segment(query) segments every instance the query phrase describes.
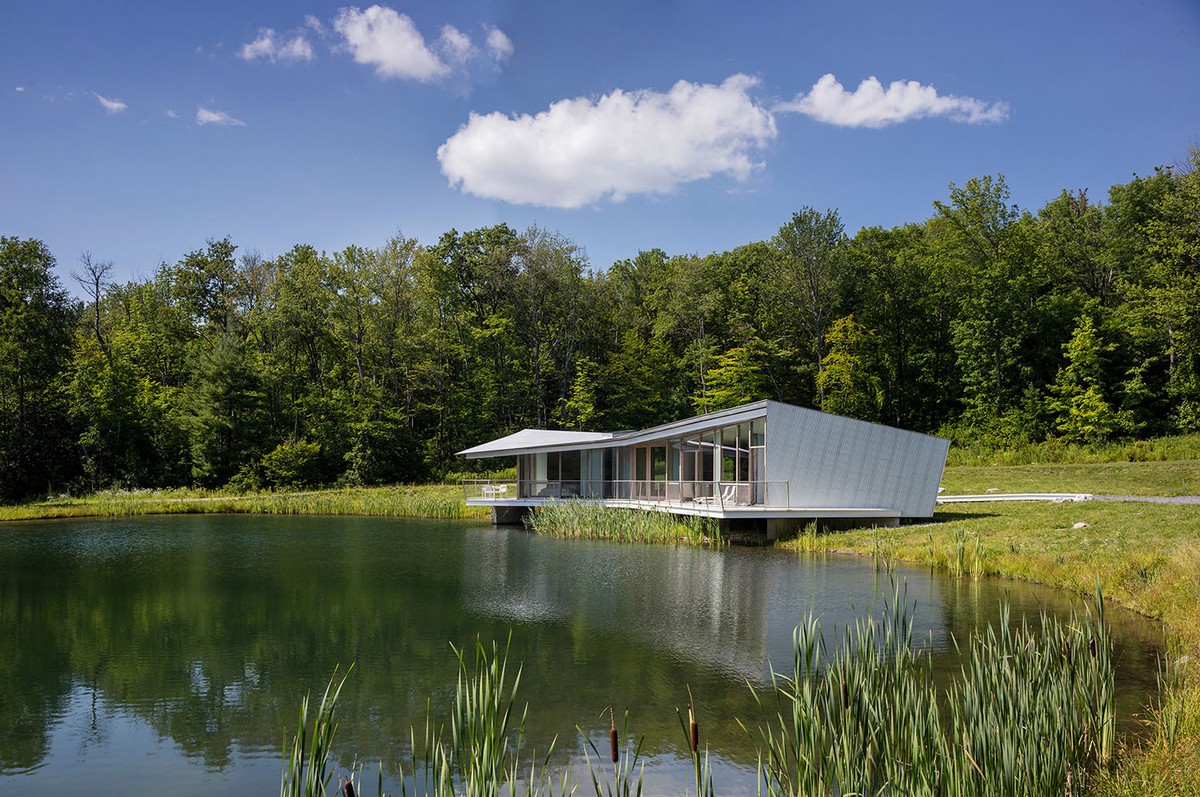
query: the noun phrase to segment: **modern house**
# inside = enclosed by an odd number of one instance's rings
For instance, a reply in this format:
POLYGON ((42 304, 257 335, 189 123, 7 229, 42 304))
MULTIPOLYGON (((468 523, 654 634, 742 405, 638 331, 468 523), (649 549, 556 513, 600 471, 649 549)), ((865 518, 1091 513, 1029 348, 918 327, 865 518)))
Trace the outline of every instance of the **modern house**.
POLYGON ((467 504, 493 507, 493 523, 516 523, 529 508, 548 502, 575 499, 619 507, 710 517, 724 522, 760 520, 770 538, 815 519, 828 523, 863 522, 894 527, 905 517, 932 517, 949 445, 949 440, 766 400, 637 431, 598 433, 528 429, 458 452, 468 458, 516 457, 517 479, 464 481, 467 504))

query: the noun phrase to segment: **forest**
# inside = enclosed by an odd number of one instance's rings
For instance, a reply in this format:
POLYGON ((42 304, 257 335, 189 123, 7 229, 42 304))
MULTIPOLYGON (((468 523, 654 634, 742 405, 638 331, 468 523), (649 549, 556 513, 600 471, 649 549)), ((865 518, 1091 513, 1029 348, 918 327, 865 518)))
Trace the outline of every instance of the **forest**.
POLYGON ((145 280, 117 284, 112 263, 83 254, 67 276, 84 299, 68 293, 53 254, 39 240, 0 236, 0 498, 11 501, 48 493, 192 485, 252 489, 328 484, 364 485, 432 480, 468 467, 454 452, 523 427, 605 430, 639 428, 764 397, 948 437, 960 446, 1004 446, 1056 439, 1081 444, 1200 431, 1200 148, 1192 146, 1185 161, 1111 187, 1106 203, 1066 190, 1035 212, 1014 206, 1003 176, 986 176, 951 185, 925 221, 847 234, 838 211, 801 207, 770 239, 707 255, 644 251, 602 269, 592 267, 581 247, 554 230, 499 226, 445 233, 433 244, 397 235, 377 248, 350 246, 331 255, 302 244, 270 261, 226 239, 214 239, 145 280))

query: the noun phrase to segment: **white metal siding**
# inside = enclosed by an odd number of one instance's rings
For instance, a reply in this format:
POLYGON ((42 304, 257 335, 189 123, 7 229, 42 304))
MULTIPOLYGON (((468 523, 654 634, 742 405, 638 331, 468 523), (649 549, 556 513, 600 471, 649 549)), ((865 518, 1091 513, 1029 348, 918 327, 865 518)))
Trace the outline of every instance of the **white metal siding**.
POLYGON ((789 481, 789 502, 791 507, 896 509, 902 517, 932 517, 949 443, 944 439, 768 401, 767 423, 766 478, 769 482, 789 481))

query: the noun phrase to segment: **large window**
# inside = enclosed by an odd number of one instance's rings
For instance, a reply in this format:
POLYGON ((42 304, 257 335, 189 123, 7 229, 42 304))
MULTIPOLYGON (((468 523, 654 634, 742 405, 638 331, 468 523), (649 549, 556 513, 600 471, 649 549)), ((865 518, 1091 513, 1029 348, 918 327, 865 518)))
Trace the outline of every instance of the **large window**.
POLYGON ((535 471, 533 480, 528 491, 534 495, 555 497, 576 496, 580 495, 581 461, 581 451, 555 452, 535 455, 535 471))

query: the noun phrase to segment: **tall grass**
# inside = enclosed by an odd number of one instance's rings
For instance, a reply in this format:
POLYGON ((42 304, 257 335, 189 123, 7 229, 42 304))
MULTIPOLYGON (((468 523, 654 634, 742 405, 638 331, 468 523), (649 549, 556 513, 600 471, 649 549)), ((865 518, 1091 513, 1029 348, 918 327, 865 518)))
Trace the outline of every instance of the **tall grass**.
POLYGON ((1056 439, 1036 443, 1008 444, 998 446, 976 443, 964 446, 952 445, 945 464, 952 466, 1053 464, 1087 464, 1184 460, 1196 459, 1200 446, 1200 434, 1191 434, 1145 440, 1109 442, 1083 445, 1071 443, 1056 439))
POLYGON ((1110 639, 1104 622, 1102 597, 1097 591, 1095 611, 1061 622, 1043 615, 1037 632, 1024 623, 1013 630, 1005 607, 1000 625, 972 638, 960 678, 941 694, 932 682, 929 651, 914 648, 908 609, 898 593, 880 622, 867 618, 846 629, 839 645, 828 654, 817 618, 811 615, 795 630, 793 673, 774 676, 772 693, 759 700, 774 716, 756 729, 762 783, 768 795, 833 794, 958 795, 1075 795, 1094 773, 1108 764, 1114 746, 1113 681, 1110 639))
POLYGON ((311 726, 309 722, 309 699, 307 695, 302 699, 297 732, 292 739, 285 762, 280 791, 281 797, 324 797, 333 774, 330 765, 332 746, 337 727, 334 717, 336 704, 346 677, 337 678, 336 672, 326 688, 311 726))
POLYGON ((460 487, 448 485, 425 485, 233 494, 194 490, 152 491, 107 491, 80 498, 63 496, 29 504, 0 508, 0 521, 11 520, 83 517, 119 517, 158 514, 265 514, 288 515, 351 515, 443 519, 487 518, 491 515, 489 507, 467 507, 460 487))
MULTIPOLYGON (((410 728, 410 757, 408 765, 399 764, 401 795, 423 795, 427 797, 517 797, 552 797, 573 792, 568 769, 556 784, 547 763, 553 752, 554 742, 539 762, 535 752, 527 762, 523 749, 527 705, 517 714, 516 697, 522 668, 510 676, 507 646, 502 653, 494 642, 490 652, 477 641, 473 668, 463 650, 452 648, 459 661, 459 674, 448 724, 436 722, 431 713, 427 716, 420 745, 415 728, 410 728)), ((336 673, 326 690, 310 732, 308 718, 308 697, 301 701, 299 728, 285 762, 280 797, 327 797, 332 774, 332 748, 338 725, 334 720, 335 707, 345 678, 337 679, 336 673)), ((352 774, 346 795, 361 794, 361 783, 352 774)), ((377 794, 384 797, 381 765, 377 794)), ((343 791, 345 784, 340 782, 334 791, 343 791)))
POLYGON ((675 515, 660 512, 608 507, 592 502, 568 500, 548 503, 534 508, 526 517, 525 523, 530 530, 550 537, 599 539, 630 543, 704 545, 722 546, 726 542, 715 519, 695 516, 675 515))

